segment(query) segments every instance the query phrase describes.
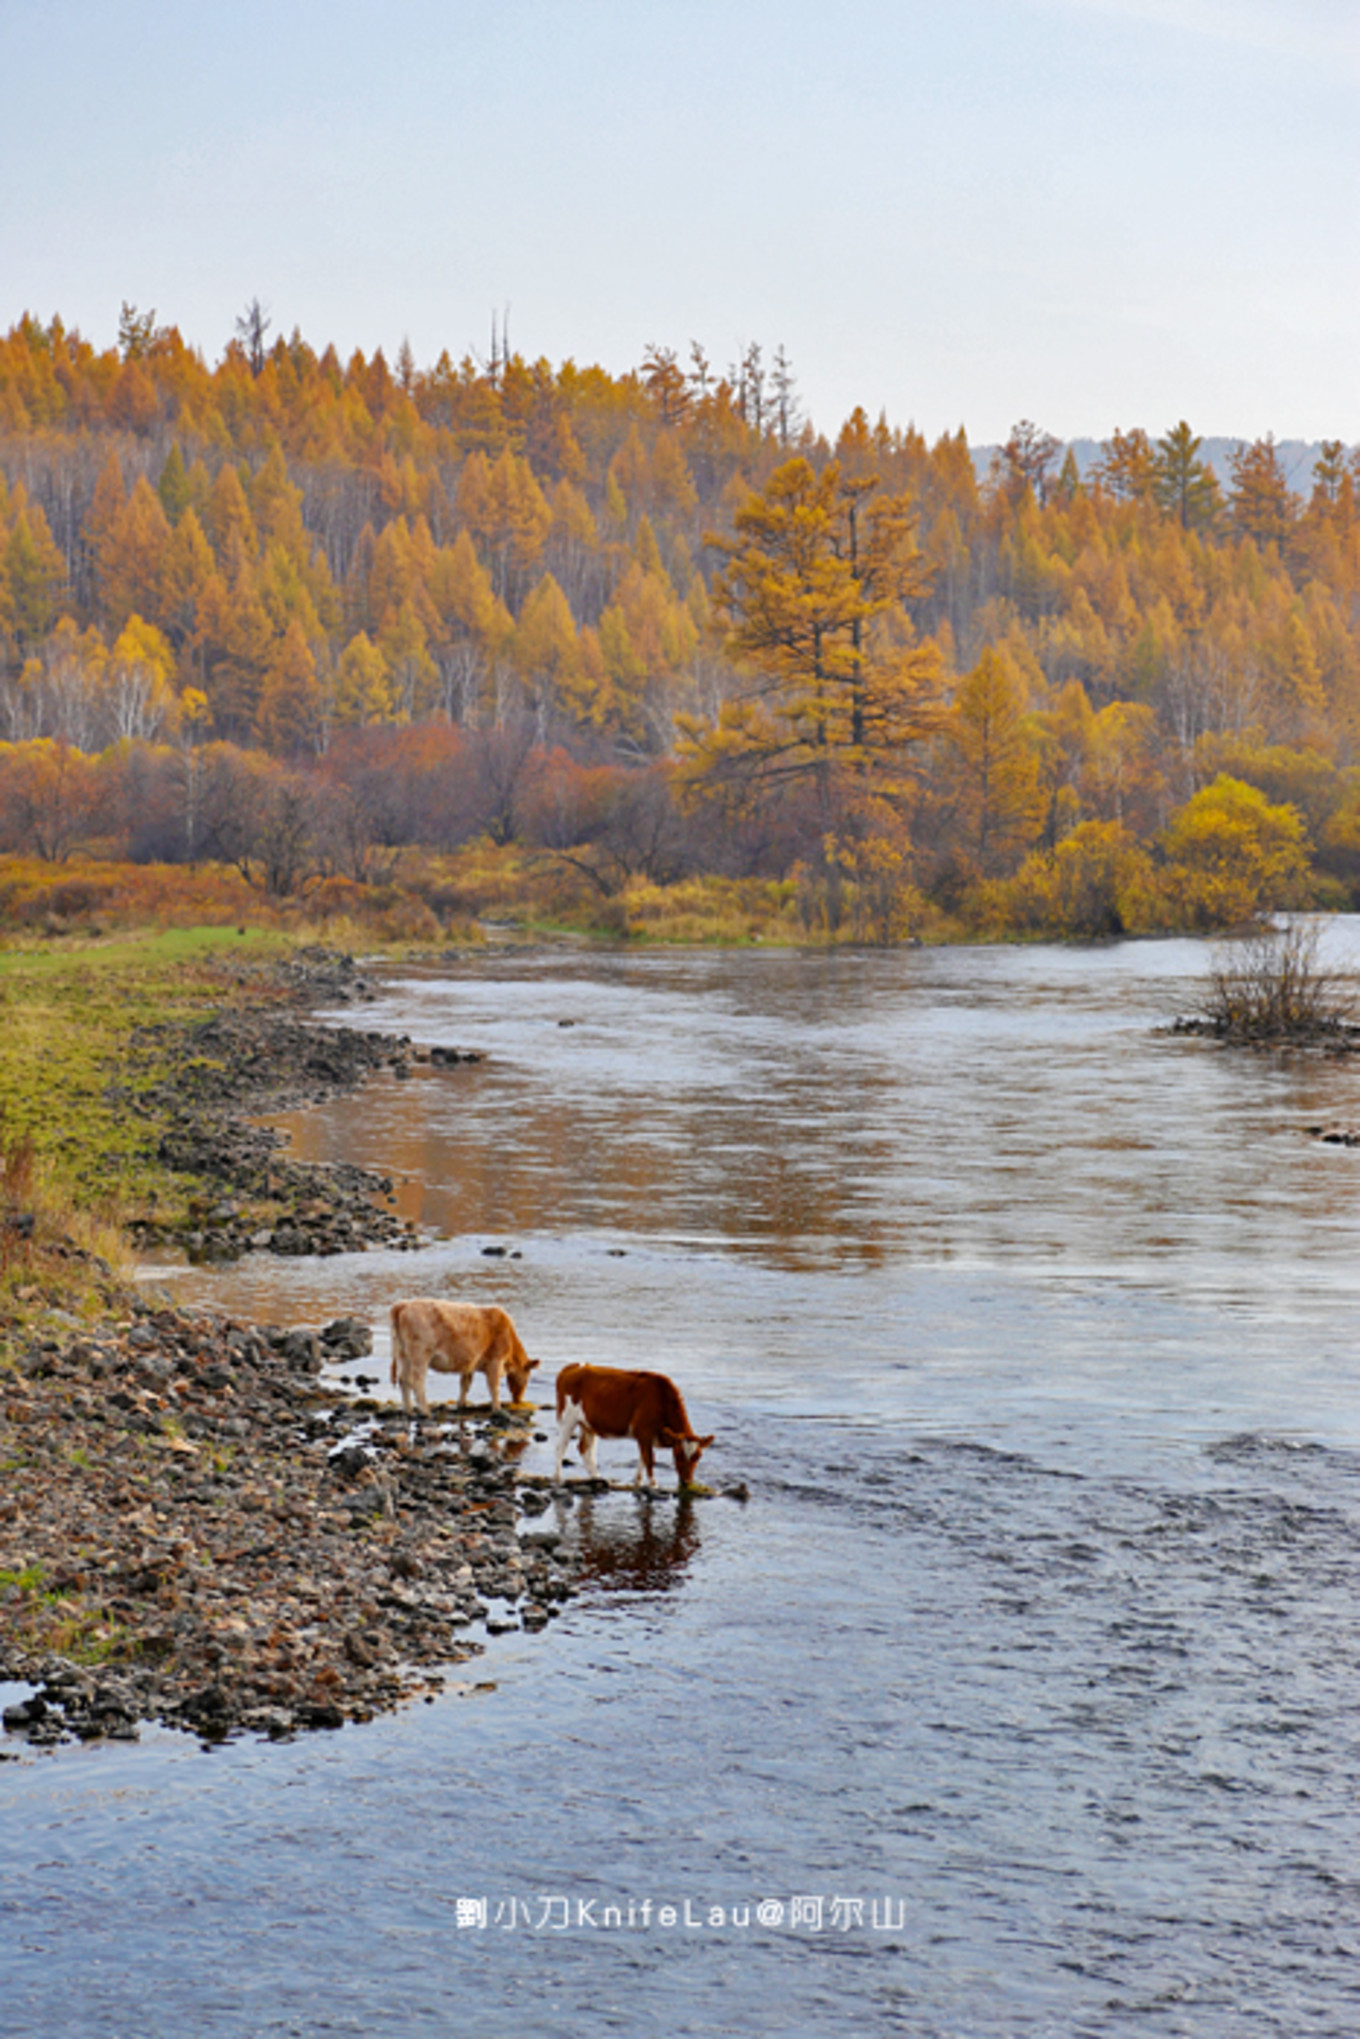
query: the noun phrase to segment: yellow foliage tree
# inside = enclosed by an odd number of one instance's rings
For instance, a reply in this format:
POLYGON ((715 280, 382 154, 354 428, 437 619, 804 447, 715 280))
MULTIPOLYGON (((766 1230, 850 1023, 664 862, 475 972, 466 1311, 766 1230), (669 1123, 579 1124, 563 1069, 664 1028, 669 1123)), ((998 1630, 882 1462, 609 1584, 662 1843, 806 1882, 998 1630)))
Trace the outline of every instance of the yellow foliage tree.
POLYGON ((178 705, 175 658, 167 637, 157 628, 134 613, 128 620, 112 648, 103 675, 102 696, 108 736, 111 741, 153 741, 173 732, 177 723, 178 705))
POLYGON ((321 725, 322 699, 315 660, 300 621, 295 618, 275 645, 266 667, 256 716, 258 739, 277 757, 297 756, 315 748, 321 725))
POLYGON ((1134 932, 1149 924, 1149 901, 1156 895, 1152 861, 1131 833, 1116 822, 1091 819, 1079 823, 1054 849, 1031 852, 1015 876, 997 888, 992 897, 998 931, 1018 928, 1063 939, 1094 940, 1134 932))
POLYGON ((99 777, 94 761, 77 748, 59 740, 43 739, 12 745, 0 744, 0 824, 10 845, 53 863, 62 863, 95 831, 99 808, 99 777))
POLYGON ((334 719, 338 725, 350 727, 395 722, 399 717, 391 673, 384 652, 362 632, 350 640, 338 662, 331 706, 334 719))
POLYGON ((1159 736, 1155 711, 1147 704, 1113 700, 1091 720, 1083 784, 1086 802, 1096 817, 1149 835, 1154 829, 1165 790, 1165 779, 1158 766, 1159 736))
POLYGON ((437 697, 439 678, 437 666, 429 648, 429 639, 425 624, 413 601, 407 599, 379 635, 378 642, 390 674, 397 719, 412 721, 428 715, 437 697))
POLYGON ((22 651, 37 644, 54 622, 66 591, 66 563, 52 538, 46 517, 39 504, 30 504, 21 509, 0 552, 0 615, 22 651))
POLYGON ((600 728, 611 728, 651 748, 665 748, 671 731, 671 686, 693 657, 699 636, 692 617, 658 563, 654 570, 646 570, 636 561, 629 567, 599 620, 598 635, 607 685, 583 718, 600 728))
POLYGON ((906 753, 933 727, 941 667, 935 646, 916 642, 905 604, 924 590, 926 575, 904 499, 873 495, 873 481, 844 481, 834 461, 818 473, 801 457, 779 467, 761 492, 748 495, 735 517, 735 539, 709 538, 726 560, 715 589, 715 607, 728 626, 727 648, 750 676, 708 729, 691 717, 680 717, 683 784, 699 796, 743 785, 750 794, 797 777, 812 776, 828 817, 838 788, 886 793, 899 786, 906 753))
POLYGON ((582 672, 578 632, 563 592, 551 574, 543 576, 525 602, 513 639, 512 657, 530 706, 539 713, 555 709, 578 721, 588 721, 591 704, 582 687, 582 672))
POLYGON ((184 508, 176 524, 165 556, 162 595, 161 622, 174 644, 182 646, 193 640, 197 631, 201 607, 216 570, 213 552, 196 511, 191 505, 184 508))
POLYGON ((976 866, 985 876, 1001 871, 1035 842, 1042 826, 1045 806, 1038 750, 1026 722, 1024 695, 1012 666, 1001 654, 988 648, 957 689, 946 729, 954 756, 965 844, 976 866))
POLYGON ((1289 805, 1271 803, 1259 789, 1223 774, 1182 807, 1164 833, 1161 844, 1168 862, 1167 883, 1177 906, 1177 924, 1206 928, 1243 923, 1264 912, 1298 904, 1306 893, 1308 869, 1306 829, 1296 809, 1289 805))

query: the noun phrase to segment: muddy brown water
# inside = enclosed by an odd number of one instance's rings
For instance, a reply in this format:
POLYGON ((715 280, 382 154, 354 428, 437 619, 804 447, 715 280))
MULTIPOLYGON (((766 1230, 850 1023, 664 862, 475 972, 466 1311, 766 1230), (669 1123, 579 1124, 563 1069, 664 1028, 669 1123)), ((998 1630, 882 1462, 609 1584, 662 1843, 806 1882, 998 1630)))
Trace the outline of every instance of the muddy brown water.
MULTIPOLYGON (((299 1154, 366 1162, 398 1175, 401 1209, 440 1236, 426 1251, 173 1273, 174 1295, 289 1325, 355 1312, 376 1322, 378 1353, 348 1372, 386 1378, 386 1306, 418 1290, 506 1303, 550 1379, 569 1360, 662 1367, 682 1383, 696 1428, 718 1433, 704 1475, 749 1484, 750 1502, 598 1495, 526 1523, 583 1551, 586 1590, 544 1634, 499 1636, 437 1703, 336 1735, 213 1750, 169 1735, 0 1763, 0 1993, 13 2034, 734 2034, 1351 2034, 1360 2027, 1360 1612, 1360 1150, 1322 1145, 1308 1128, 1360 1124, 1360 1066, 1226 1052, 1156 1028, 1190 1003, 1207 958, 1197 943, 872 954, 490 955, 390 984, 367 1023, 487 1054, 485 1063, 417 1071, 288 1121, 299 1154)), ((1360 926, 1330 928, 1333 953, 1360 962, 1360 926)), ((603 1445, 605 1471, 631 1476, 631 1448, 603 1445)))

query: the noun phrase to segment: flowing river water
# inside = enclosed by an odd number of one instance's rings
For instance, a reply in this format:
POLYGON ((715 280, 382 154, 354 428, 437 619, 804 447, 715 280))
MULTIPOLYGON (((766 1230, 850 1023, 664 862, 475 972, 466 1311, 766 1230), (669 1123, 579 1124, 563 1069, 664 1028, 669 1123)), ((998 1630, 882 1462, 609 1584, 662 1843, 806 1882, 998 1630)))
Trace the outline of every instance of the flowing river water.
MULTIPOLYGON (((176 1273, 174 1295, 293 1325, 353 1311, 374 1320, 385 1390, 387 1304, 404 1293, 443 1293, 506 1303, 540 1361, 539 1402, 566 1361, 661 1367, 682 1384, 714 1487, 745 1480, 750 1502, 603 1495, 537 1518, 583 1550, 586 1588, 545 1633, 501 1635, 438 1701, 338 1734, 204 1750, 167 1732, 0 1765, 0 2029, 18 2039, 275 2035, 890 2034, 945 2036, 1351 2034, 1360 2029, 1360 1202, 1360 1149, 1322 1143, 1310 1128, 1360 1125, 1360 1066, 1225 1051, 1158 1026, 1193 1003, 1207 959, 1197 943, 1109 947, 714 954, 489 953, 389 984, 361 1022, 486 1053, 483 1064, 423 1069, 288 1121, 299 1154, 368 1162, 398 1175, 401 1208, 439 1235, 425 1250, 176 1273)), ((1333 925, 1331 952, 1360 962, 1360 925, 1333 925)), ((601 1445, 604 1471, 631 1479, 631 1446, 601 1445)))

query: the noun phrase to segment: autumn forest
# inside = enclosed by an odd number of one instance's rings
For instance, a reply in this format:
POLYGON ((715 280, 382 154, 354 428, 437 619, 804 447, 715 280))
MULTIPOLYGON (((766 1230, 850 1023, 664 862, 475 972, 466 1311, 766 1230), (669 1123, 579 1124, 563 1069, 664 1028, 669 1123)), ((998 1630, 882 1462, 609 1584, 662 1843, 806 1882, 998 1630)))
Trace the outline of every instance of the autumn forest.
POLYGON ((115 906, 145 882, 242 888, 281 909, 388 914, 395 932, 425 936, 505 910, 608 932, 891 941, 914 935, 1107 934, 1231 926, 1278 907, 1360 905, 1360 455, 1330 440, 1295 487, 1271 438, 1240 445, 1218 474, 1188 422, 1114 429, 1087 467, 1029 420, 983 463, 960 431, 935 441, 856 409, 832 441, 805 420, 788 358, 753 346, 731 366, 658 345, 628 374, 524 359, 494 342, 489 359, 350 358, 277 336, 256 303, 214 366, 153 314, 125 305, 114 349, 25 316, 0 344, 0 916, 58 918, 63 898, 115 906))

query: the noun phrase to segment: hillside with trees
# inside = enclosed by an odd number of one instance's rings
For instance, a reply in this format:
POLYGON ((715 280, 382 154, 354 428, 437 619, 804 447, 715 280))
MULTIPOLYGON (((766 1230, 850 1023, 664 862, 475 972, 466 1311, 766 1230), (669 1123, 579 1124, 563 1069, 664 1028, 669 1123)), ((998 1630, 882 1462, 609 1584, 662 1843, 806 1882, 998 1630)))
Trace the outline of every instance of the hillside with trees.
POLYGON ((1306 496, 1291 489, 1272 438, 1238 446, 1218 474, 1189 424, 1114 430, 1091 463, 1023 420, 980 477, 963 431, 936 440, 856 410, 831 441, 804 419, 788 359, 753 346, 729 369, 658 345, 627 375, 509 355, 418 365, 276 338, 257 303, 214 366, 154 315, 125 305, 114 349, 26 316, 0 342, 0 851, 29 862, 220 868, 271 899, 414 886, 432 926, 485 908, 466 867, 552 873, 552 911, 623 928, 663 920, 655 895, 737 886, 768 929, 891 940, 916 931, 1099 933, 1231 925, 1277 905, 1360 903, 1360 458, 1337 440, 1319 447, 1306 496))

